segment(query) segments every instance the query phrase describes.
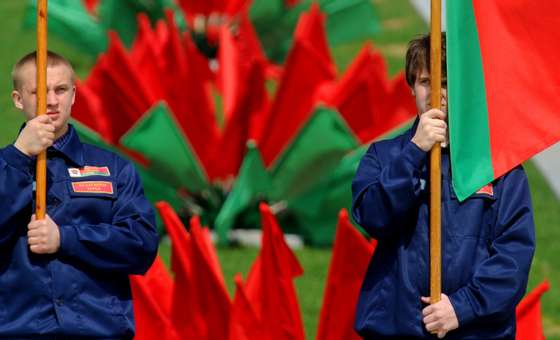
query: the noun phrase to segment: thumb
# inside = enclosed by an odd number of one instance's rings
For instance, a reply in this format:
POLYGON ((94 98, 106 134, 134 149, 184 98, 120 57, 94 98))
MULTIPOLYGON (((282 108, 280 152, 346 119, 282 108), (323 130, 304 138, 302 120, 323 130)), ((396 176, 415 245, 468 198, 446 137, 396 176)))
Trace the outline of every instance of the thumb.
POLYGON ((430 302, 430 297, 421 297, 421 301, 424 303, 429 304, 430 302))
POLYGON ((31 219, 31 221, 35 221, 36 219, 36 214, 32 214, 31 219))

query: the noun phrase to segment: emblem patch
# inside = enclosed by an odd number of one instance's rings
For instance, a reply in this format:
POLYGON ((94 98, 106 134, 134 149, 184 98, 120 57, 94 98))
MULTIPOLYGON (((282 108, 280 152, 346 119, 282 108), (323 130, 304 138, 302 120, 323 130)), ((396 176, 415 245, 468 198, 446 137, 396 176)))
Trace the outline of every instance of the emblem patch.
POLYGON ((68 168, 68 172, 71 178, 76 178, 92 176, 103 176, 107 177, 110 176, 110 172, 108 167, 107 166, 101 167, 90 166, 86 166, 83 168, 68 168))
POLYGON ((492 183, 489 184, 483 187, 476 192, 476 194, 485 194, 490 196, 494 196, 493 187, 492 183))
POLYGON ((79 182, 72 182, 72 188, 75 193, 86 193, 107 194, 113 194, 113 187, 112 182, 104 181, 83 181, 79 182))

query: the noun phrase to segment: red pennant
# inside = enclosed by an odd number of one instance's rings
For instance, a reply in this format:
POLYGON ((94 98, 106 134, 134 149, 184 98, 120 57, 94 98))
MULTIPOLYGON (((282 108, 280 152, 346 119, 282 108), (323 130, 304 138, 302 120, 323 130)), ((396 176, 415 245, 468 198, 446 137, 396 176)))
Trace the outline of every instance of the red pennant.
POLYGON ((260 320, 257 316, 253 307, 247 296, 247 294, 243 285, 241 275, 237 273, 234 279, 236 287, 234 300, 232 306, 230 323, 229 340, 258 340, 263 339, 265 335, 263 327, 260 320))
POLYGON ((355 315, 355 310, 361 285, 376 244, 368 242, 364 236, 360 234, 350 222, 347 211, 343 208, 339 214, 339 218, 330 267, 320 316, 317 340, 340 339, 361 339, 354 331, 353 326, 355 315), (348 261, 349 257, 353 260, 348 261))
POLYGON ((136 328, 135 340, 149 340, 159 338, 173 340, 180 340, 169 318, 170 312, 172 294, 173 282, 160 257, 157 256, 152 266, 144 276, 134 275, 130 275, 130 281, 133 298, 133 303, 136 328))
POLYGON ((293 280, 297 276, 301 275, 303 271, 297 259, 285 242, 283 234, 268 206, 262 202, 260 206, 263 232, 261 251, 250 271, 247 283, 247 295, 255 309, 257 317, 262 323, 265 334, 263 339, 304 339, 304 332, 301 317, 293 280))
POLYGON ((301 16, 296 29, 294 45, 289 53, 277 93, 271 108, 265 119, 266 124, 258 138, 265 164, 270 165, 295 136, 299 130, 310 116, 315 100, 315 92, 323 82, 335 79, 335 69, 329 54, 325 35, 324 18, 315 3, 311 8, 310 12, 301 16))
POLYGON ((164 223, 165 228, 171 240, 172 245, 171 260, 171 267, 175 275, 175 280, 170 318, 177 332, 181 338, 197 339, 203 337, 204 325, 204 321, 201 314, 198 312, 196 302, 196 293, 194 287, 190 257, 191 238, 188 235, 184 225, 168 203, 164 202, 158 202, 156 206, 164 223))
POLYGON ((545 280, 531 292, 527 294, 519 304, 516 309, 517 330, 516 339, 521 340, 544 340, 545 338, 542 326, 541 306, 540 301, 541 297, 550 287, 549 282, 545 280))

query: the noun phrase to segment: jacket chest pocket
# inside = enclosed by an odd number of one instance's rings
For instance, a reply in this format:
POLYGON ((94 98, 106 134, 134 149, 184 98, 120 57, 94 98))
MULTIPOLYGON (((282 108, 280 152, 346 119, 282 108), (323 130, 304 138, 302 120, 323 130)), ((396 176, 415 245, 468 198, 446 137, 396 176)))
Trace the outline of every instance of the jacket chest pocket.
POLYGON ((495 196, 486 194, 474 194, 462 202, 459 202, 451 187, 448 199, 443 202, 443 213, 447 215, 444 221, 448 221, 448 227, 452 236, 460 238, 477 238, 488 239, 492 238, 492 234, 495 217, 494 208, 494 204, 496 200, 495 196))
POLYGON ((104 223, 111 223, 112 219, 112 211, 113 203, 117 196, 116 186, 112 178, 106 177, 102 180, 89 179, 80 181, 74 180, 67 181, 67 186, 70 198, 68 208, 73 219, 77 219, 83 223, 93 224, 104 223))

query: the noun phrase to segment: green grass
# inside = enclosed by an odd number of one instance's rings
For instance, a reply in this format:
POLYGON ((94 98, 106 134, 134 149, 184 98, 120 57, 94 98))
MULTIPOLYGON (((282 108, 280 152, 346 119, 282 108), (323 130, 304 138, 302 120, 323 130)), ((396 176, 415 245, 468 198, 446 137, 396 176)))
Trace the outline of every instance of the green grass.
MULTIPOLYGON (((537 230, 537 250, 530 277, 530 289, 547 277, 550 281, 552 289, 545 296, 543 302, 544 323, 546 335, 550 339, 560 339, 560 289, 560 249, 554 245, 560 237, 560 229, 558 225, 560 218, 559 203, 533 164, 528 162, 526 167, 531 187, 537 230)), ((10 97, 11 87, 10 75, 12 64, 25 53, 35 49, 35 33, 31 31, 22 31, 21 26, 25 1, 12 0, 0 2, 0 20, 3 24, 3 29, 0 33, 0 106, 2 121, 0 125, 0 146, 12 142, 22 121, 22 115, 13 109, 10 97)), ((406 42, 416 35, 427 32, 427 27, 414 12, 406 0, 374 0, 384 31, 371 37, 374 46, 385 56, 390 74, 394 74, 403 68, 403 55, 406 48, 406 42)), ((295 251, 305 270, 304 275, 296 280, 297 291, 307 338, 311 339, 315 337, 319 313, 322 302, 325 280, 331 255, 329 249, 305 249, 295 251)), ((233 275, 237 272, 242 272, 244 279, 259 250, 252 248, 219 248, 218 253, 229 291, 233 294, 233 275)), ((75 66, 78 74, 83 79, 88 73, 95 60, 66 44, 62 40, 51 35, 49 39, 49 48, 67 56, 75 66)), ((346 69, 362 47, 362 42, 337 47, 332 52, 340 72, 346 69)), ((160 250, 161 256, 169 260, 169 247, 164 244, 160 250)))

